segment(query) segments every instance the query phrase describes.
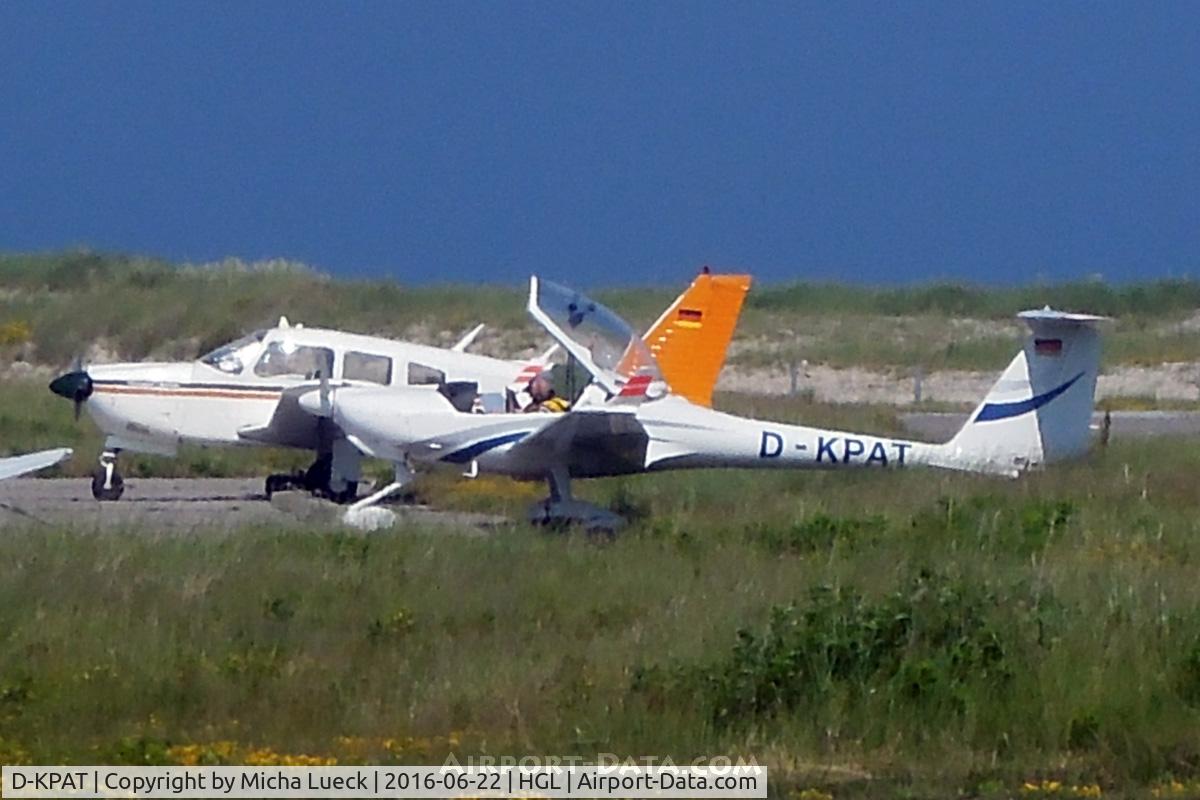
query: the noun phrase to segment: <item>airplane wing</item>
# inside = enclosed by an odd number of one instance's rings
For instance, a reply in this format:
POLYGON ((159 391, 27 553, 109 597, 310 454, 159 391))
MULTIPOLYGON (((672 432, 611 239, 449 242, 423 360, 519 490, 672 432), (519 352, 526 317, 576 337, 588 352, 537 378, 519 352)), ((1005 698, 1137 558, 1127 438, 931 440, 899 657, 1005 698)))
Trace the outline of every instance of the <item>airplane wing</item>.
POLYGON ((71 448, 57 448, 23 455, 0 459, 0 479, 7 479, 38 470, 60 463, 70 457, 73 452, 71 448))
POLYGON ((568 468, 572 477, 600 477, 627 473, 644 467, 649 440, 645 430, 630 408, 628 412, 610 409, 578 410, 560 415, 555 421, 516 444, 508 453, 515 464, 524 464, 532 478, 544 474, 548 465, 562 465, 568 468))
POLYGON ((297 402, 300 396, 314 390, 317 386, 311 382, 287 388, 283 391, 272 417, 267 425, 246 427, 238 430, 238 438, 270 445, 311 449, 319 449, 319 418, 305 411, 297 402))

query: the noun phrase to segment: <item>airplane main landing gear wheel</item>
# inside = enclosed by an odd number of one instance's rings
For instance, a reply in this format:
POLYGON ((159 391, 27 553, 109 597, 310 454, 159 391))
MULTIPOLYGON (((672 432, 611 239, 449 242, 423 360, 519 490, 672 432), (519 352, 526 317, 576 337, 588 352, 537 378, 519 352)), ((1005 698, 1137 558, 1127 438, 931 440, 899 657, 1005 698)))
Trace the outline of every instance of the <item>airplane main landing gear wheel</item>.
POLYGON ((357 495, 357 481, 343 481, 344 487, 340 490, 334 490, 331 485, 333 481, 333 454, 323 454, 303 473, 304 486, 312 495, 330 500, 337 504, 347 504, 353 502, 357 495))
POLYGON ((93 496, 97 501, 116 501, 122 496, 124 488, 123 478, 117 468, 117 452, 106 451, 101 455, 98 468, 93 472, 91 487, 93 496))
POLYGON ((358 481, 344 481, 344 488, 337 492, 331 488, 332 470, 332 457, 328 455, 320 456, 307 470, 291 474, 273 474, 267 477, 264 488, 268 501, 275 493, 298 490, 306 491, 314 496, 327 499, 339 504, 349 504, 357 498, 358 481))
POLYGON ((284 474, 271 474, 266 478, 265 487, 265 495, 269 501, 275 493, 288 491, 303 485, 302 480, 292 475, 284 474))
POLYGON ((345 481, 345 489, 336 492, 331 489, 326 490, 328 499, 339 505, 344 505, 352 503, 357 499, 357 487, 358 485, 356 481, 345 481))

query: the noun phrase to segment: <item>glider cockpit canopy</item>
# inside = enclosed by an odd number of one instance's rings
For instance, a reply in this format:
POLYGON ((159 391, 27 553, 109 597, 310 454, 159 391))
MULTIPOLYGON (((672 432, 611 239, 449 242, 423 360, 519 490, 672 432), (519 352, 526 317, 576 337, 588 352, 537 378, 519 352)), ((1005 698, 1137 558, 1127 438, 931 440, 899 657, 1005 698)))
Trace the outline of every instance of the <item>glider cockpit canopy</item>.
POLYGON ((532 316, 574 357, 589 371, 600 385, 614 394, 626 380, 635 375, 644 375, 655 381, 662 380, 656 360, 641 337, 619 316, 609 308, 580 292, 533 276, 531 280, 529 310, 532 316))

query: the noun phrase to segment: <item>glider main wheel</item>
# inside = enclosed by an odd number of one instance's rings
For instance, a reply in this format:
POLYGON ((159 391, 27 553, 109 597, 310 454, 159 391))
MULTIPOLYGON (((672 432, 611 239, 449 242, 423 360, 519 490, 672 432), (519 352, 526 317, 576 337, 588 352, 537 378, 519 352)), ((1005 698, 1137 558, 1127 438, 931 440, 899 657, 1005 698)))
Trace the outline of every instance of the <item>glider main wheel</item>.
POLYGON ((91 485, 93 497, 99 501, 114 501, 119 500, 123 493, 124 487, 123 478, 114 468, 110 474, 103 468, 99 468, 93 473, 91 485))

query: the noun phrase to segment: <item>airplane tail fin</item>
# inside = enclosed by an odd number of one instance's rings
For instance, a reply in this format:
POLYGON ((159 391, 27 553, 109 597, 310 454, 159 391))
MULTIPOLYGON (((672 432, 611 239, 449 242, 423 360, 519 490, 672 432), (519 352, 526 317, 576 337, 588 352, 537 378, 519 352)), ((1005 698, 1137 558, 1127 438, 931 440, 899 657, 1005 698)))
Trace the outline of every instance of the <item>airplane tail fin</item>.
POLYGON ((724 274, 711 274, 707 267, 645 333, 643 340, 654 355, 664 379, 674 393, 702 406, 711 406, 712 394, 738 320, 745 296, 751 285, 750 275, 724 274))
POLYGON ((452 346, 451 350, 457 352, 466 352, 467 348, 474 342, 485 327, 485 323, 480 323, 466 333, 452 346))
POLYGON ((536 376, 551 369, 553 365, 552 359, 561 347, 556 342, 541 354, 523 362, 515 362, 518 368, 513 380, 508 387, 514 391, 520 391, 536 376))
POLYGON ((1085 454, 1090 444, 1090 424, 1100 363, 1100 335, 1096 325, 1108 318, 1055 311, 1049 308, 1022 312, 1018 316, 1029 325, 1032 335, 953 439, 941 447, 947 467, 1015 474, 1031 466, 1055 462, 1085 454))

